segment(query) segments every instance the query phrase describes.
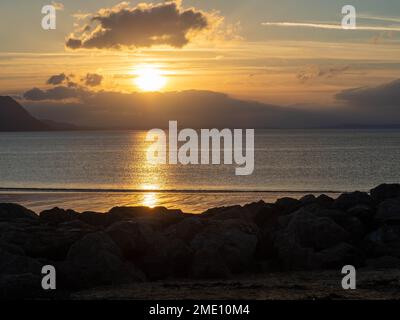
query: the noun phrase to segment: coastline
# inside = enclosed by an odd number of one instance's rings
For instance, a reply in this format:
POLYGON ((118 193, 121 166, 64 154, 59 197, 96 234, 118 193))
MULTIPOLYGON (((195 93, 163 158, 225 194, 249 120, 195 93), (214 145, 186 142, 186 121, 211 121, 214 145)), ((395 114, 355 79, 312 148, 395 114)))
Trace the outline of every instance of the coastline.
POLYGON ((16 204, 0 203, 0 251, 2 258, 0 262, 0 299, 24 298, 65 299, 175 299, 184 296, 188 299, 203 298, 217 299, 242 298, 245 293, 251 298, 262 299, 386 299, 400 298, 398 277, 400 262, 400 184, 385 184, 372 189, 369 193, 356 191, 333 198, 326 195, 306 195, 299 199, 284 197, 270 203, 262 201, 239 205, 211 208, 196 216, 177 209, 119 206, 105 212, 80 212, 55 208, 37 213, 16 204), (359 290, 352 292, 341 289, 342 267, 346 265, 353 265, 360 274, 359 290), (52 264, 57 272, 57 289, 54 293, 40 289, 41 267, 52 264))

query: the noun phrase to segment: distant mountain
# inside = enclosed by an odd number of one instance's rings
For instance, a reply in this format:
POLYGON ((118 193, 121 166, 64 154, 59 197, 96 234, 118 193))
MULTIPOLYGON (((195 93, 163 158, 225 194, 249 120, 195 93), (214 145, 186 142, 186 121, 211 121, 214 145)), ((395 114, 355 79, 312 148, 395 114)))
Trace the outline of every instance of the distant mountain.
POLYGON ((32 116, 17 102, 9 96, 0 96, 0 131, 40 131, 53 130, 50 126, 43 122, 38 120, 32 116))

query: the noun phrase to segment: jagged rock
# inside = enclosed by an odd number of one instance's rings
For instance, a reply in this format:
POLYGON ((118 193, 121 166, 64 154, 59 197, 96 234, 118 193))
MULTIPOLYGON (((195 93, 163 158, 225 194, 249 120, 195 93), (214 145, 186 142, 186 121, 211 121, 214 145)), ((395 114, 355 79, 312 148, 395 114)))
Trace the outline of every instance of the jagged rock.
POLYGON ((397 198, 400 197, 400 184, 382 184, 377 187, 373 189, 370 191, 372 199, 377 203, 380 203, 385 200, 393 198, 397 198))
POLYGON ((368 195, 368 193, 356 191, 357 192, 348 193, 344 193, 339 196, 333 203, 333 208, 341 210, 347 210, 357 205, 363 204, 364 205, 373 206, 373 202, 372 198, 368 195))
POLYGON ((391 199, 385 200, 381 202, 378 208, 377 213, 375 217, 379 222, 388 223, 394 223, 399 224, 400 222, 400 198, 395 198, 397 199, 391 199))
POLYGON ((38 219, 38 217, 33 211, 29 210, 22 206, 16 204, 8 203, 0 203, 0 222, 1 220, 5 221, 19 219, 30 220, 34 220, 38 219))

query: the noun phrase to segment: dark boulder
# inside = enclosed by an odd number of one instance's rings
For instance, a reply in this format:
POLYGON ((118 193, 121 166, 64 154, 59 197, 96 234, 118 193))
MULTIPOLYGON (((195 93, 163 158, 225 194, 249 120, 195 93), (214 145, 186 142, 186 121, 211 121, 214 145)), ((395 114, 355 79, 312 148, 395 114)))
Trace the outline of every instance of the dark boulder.
POLYGON ((366 261, 367 265, 367 267, 375 270, 380 269, 399 269, 400 267, 400 259, 395 257, 389 256, 384 256, 374 259, 370 259, 366 261))
POLYGON ((331 217, 321 217, 302 209, 292 215, 293 216, 284 232, 290 237, 292 237, 303 247, 311 247, 319 250, 324 249, 345 241, 350 237, 349 233, 335 222, 331 217))
POLYGON ((335 269, 340 268, 346 265, 352 265, 357 267, 363 265, 363 257, 357 249, 353 246, 347 243, 340 243, 332 247, 326 249, 315 254, 318 267, 318 269, 335 269))
POLYGON ((158 231, 154 229, 151 223, 140 220, 128 220, 115 223, 106 230, 107 233, 121 249, 125 258, 132 262, 142 270, 150 280, 154 280, 163 279, 169 275, 171 261, 168 256, 169 240, 158 231))
POLYGON ((371 207, 367 205, 360 204, 353 207, 347 210, 347 213, 351 216, 358 218, 361 222, 368 226, 370 226, 373 222, 376 211, 371 207))
POLYGON ((134 280, 139 281, 143 281, 143 275, 131 265, 125 264, 122 259, 122 254, 120 249, 106 233, 102 232, 97 232, 88 235, 77 242, 70 248, 66 261, 60 264, 59 279, 63 286, 76 289, 96 287, 96 286, 116 284, 121 283, 127 280, 132 281, 134 280))
MULTIPOLYGON (((248 271, 249 266, 253 263, 257 242, 257 238, 258 228, 253 224, 248 224, 241 220, 226 220, 221 222, 216 221, 208 226, 201 232, 195 236, 191 243, 191 247, 194 252, 195 257, 195 261, 198 261, 200 255, 219 255, 222 260, 217 261, 223 261, 230 272, 237 273, 248 271)), ((194 271, 198 277, 200 272, 194 271)), ((193 265, 194 269, 197 266, 193 265)))
POLYGON ((376 216, 375 217, 378 222, 383 223, 392 224, 392 223, 396 224, 400 224, 400 198, 396 198, 394 199, 389 199, 385 200, 379 204, 376 216))
POLYGON ((357 205, 362 205, 360 204, 371 206, 375 205, 374 204, 372 198, 370 197, 368 193, 356 191, 357 192, 348 193, 344 193, 339 196, 334 202, 333 204, 333 208, 341 210, 347 210, 357 205))
POLYGON ((202 279, 225 279, 231 277, 231 272, 228 267, 218 248, 208 247, 203 247, 198 250, 195 253, 193 261, 192 272, 194 277, 202 279))
POLYGON ((38 217, 33 211, 29 210, 24 207, 17 204, 7 203, 0 203, 0 220, 6 221, 18 219, 29 220, 34 220, 38 219, 38 217))
POLYGON ((371 196, 374 201, 379 204, 383 201, 388 199, 400 197, 400 184, 382 184, 375 188, 370 191, 371 196))
POLYGON ((303 203, 300 201, 299 200, 287 197, 279 199, 275 202, 276 207, 277 205, 278 210, 280 210, 281 214, 286 215, 291 213, 297 210, 303 206, 303 203))
POLYGON ((317 203, 322 207, 326 208, 330 208, 333 204, 335 200, 332 198, 324 194, 322 194, 317 197, 316 202, 317 203))
POLYGON ((86 211, 88 212, 83 212, 78 215, 78 219, 83 222, 93 226, 100 227, 104 227, 108 226, 112 222, 108 214, 95 212, 86 211))
POLYGON ((42 211, 40 214, 40 221, 44 223, 47 223, 51 225, 57 225, 60 223, 72 221, 78 219, 78 213, 72 210, 66 210, 55 207, 55 208, 48 210, 42 211))
POLYGON ((36 260, 29 257, 25 255, 22 249, 14 245, 6 243, 0 243, 0 274, 16 274, 31 273, 39 275, 41 271, 41 264, 36 260))
POLYGON ((164 230, 163 234, 170 239, 179 239, 189 244, 191 241, 206 225, 205 219, 198 217, 193 217, 191 218, 187 218, 175 224, 173 224, 164 230))
POLYGON ((110 223, 117 222, 123 220, 140 219, 152 222, 154 226, 159 226, 157 227, 163 228, 171 224, 176 223, 185 218, 187 216, 180 210, 170 210, 164 207, 157 207, 153 208, 145 207, 113 207, 108 213, 110 223))
POLYGON ((400 257, 400 226, 385 225, 372 232, 366 236, 366 242, 365 246, 368 250, 368 255, 373 258, 387 255, 389 256, 400 257))

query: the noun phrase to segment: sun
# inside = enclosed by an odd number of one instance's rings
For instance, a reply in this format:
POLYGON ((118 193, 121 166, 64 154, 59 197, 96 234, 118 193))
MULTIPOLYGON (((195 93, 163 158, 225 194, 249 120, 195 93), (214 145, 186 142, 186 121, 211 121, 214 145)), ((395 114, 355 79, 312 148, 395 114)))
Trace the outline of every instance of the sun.
POLYGON ((164 88, 167 82, 167 77, 163 76, 163 72, 157 67, 152 65, 141 65, 137 66, 133 72, 136 76, 134 80, 135 85, 142 91, 150 92, 155 91, 159 91, 164 88))

